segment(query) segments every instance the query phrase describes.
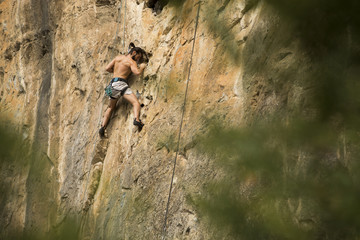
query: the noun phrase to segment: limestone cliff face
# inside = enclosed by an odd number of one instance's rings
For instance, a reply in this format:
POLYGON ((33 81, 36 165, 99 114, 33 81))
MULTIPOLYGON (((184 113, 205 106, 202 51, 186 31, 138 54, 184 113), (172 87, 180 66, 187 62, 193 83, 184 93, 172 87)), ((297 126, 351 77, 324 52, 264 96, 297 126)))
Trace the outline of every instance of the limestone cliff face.
POLYGON ((45 232, 59 226, 66 217, 75 216, 80 222, 82 239, 159 239, 162 234, 182 112, 185 107, 183 125, 167 223, 167 234, 170 239, 209 239, 208 231, 186 200, 188 194, 200 193, 203 185, 217 174, 209 159, 196 151, 196 136, 206 131, 208 119, 220 120, 227 126, 238 126, 255 116, 262 116, 306 103, 304 96, 308 88, 303 80, 311 70, 307 55, 299 50, 299 44, 289 28, 264 2, 252 0, 224 1, 211 0, 202 2, 199 17, 191 70, 188 76, 194 38, 198 1, 186 0, 181 7, 169 4, 154 9, 157 1, 113 0, 92 0, 88 1, 2 0, 0 4, 1 33, 0 86, 0 111, 3 118, 16 123, 26 140, 36 140, 40 145, 35 163, 17 173, 16 181, 10 181, 15 193, 2 210, 1 231, 6 235, 9 231, 26 229, 45 232), (108 102, 104 95, 104 88, 111 78, 111 74, 105 72, 105 66, 117 54, 125 52, 130 41, 145 49, 150 54, 150 61, 143 75, 131 78, 131 87, 144 105, 141 111, 141 118, 146 125, 140 133, 132 124, 133 115, 131 106, 121 99, 107 129, 107 139, 100 140, 96 134, 108 102), (276 80, 285 76, 293 80, 285 85, 276 85, 276 80), (188 77, 190 82, 185 106, 184 97, 188 77), (42 195, 40 189, 50 196, 40 201, 42 195))

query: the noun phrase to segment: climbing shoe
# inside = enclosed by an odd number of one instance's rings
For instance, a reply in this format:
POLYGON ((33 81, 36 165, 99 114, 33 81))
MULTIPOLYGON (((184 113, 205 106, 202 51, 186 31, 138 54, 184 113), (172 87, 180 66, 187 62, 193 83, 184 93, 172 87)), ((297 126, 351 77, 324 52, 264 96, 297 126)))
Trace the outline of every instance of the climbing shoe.
POLYGON ((99 129, 99 134, 101 138, 102 136, 102 139, 105 135, 105 129, 106 128, 102 127, 99 129))
POLYGON ((144 125, 141 121, 142 120, 138 121, 137 122, 136 117, 133 122, 134 125, 139 127, 139 131, 141 131, 144 125))

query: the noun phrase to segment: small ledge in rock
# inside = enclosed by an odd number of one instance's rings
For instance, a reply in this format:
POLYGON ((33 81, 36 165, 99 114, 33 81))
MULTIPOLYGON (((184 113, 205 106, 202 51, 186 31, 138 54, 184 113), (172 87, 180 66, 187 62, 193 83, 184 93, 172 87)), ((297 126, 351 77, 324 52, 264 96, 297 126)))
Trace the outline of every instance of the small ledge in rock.
POLYGON ((218 101, 220 103, 228 100, 229 98, 224 92, 222 96, 218 101))

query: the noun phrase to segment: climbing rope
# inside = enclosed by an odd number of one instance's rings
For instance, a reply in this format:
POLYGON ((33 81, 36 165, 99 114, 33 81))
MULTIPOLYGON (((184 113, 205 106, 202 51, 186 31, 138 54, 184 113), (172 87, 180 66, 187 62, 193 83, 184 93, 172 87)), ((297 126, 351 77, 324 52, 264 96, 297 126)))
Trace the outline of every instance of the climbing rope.
POLYGON ((185 111, 187 97, 188 89, 189 84, 193 58, 194 49, 196 40, 196 36, 198 24, 199 15, 200 11, 201 1, 200 1, 196 4, 198 4, 197 15, 196 19, 194 37, 192 49, 188 74, 188 77, 186 87, 184 99, 183 108, 180 124, 178 138, 177 145, 177 149, 174 161, 174 163, 170 187, 168 198, 165 215, 163 228, 162 237, 163 240, 166 238, 167 228, 167 218, 169 210, 169 206, 170 202, 173 183, 173 181, 175 173, 176 164, 179 150, 181 134, 183 122, 185 111))
POLYGON ((116 31, 113 44, 115 45, 116 39, 118 35, 119 24, 121 16, 122 2, 122 0, 120 2, 120 6, 118 8, 118 16, 116 22, 117 22, 116 31))
POLYGON ((123 53, 124 54, 126 53, 125 42, 125 36, 126 24, 125 26, 126 22, 126 5, 127 1, 125 0, 124 7, 124 25, 123 40, 123 50, 124 48, 123 53))

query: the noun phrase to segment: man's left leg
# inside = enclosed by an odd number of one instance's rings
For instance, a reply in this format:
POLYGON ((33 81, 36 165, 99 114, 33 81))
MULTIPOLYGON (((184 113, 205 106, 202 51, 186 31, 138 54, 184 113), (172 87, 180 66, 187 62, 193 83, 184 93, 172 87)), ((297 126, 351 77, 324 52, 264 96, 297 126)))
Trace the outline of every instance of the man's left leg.
POLYGON ((111 115, 114 110, 116 106, 117 100, 119 99, 110 99, 109 105, 106 111, 105 112, 103 120, 101 127, 99 131, 100 136, 103 137, 104 137, 106 126, 107 126, 110 119, 111 115))

